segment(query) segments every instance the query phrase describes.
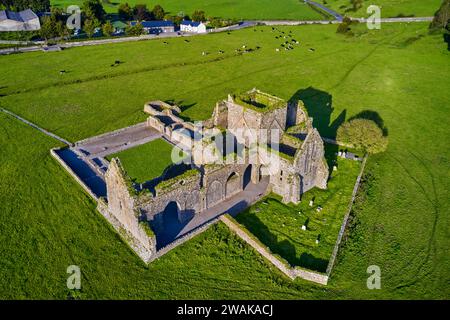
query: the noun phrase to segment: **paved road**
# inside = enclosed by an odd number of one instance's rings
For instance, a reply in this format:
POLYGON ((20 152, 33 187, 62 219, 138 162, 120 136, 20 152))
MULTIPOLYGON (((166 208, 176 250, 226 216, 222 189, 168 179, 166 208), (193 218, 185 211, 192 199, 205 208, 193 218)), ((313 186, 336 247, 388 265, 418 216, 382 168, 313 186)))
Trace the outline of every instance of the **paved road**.
MULTIPOLYGON (((433 19, 433 17, 403 17, 401 18, 381 18, 380 21, 382 23, 388 23, 415 22, 431 22, 433 19)), ((357 21, 363 23, 368 21, 368 19, 364 18, 351 18, 352 20, 357 21)))
POLYGON ((333 16, 337 21, 341 21, 343 20, 343 16, 337 12, 329 8, 328 8, 321 4, 313 1, 308 0, 304 0, 304 2, 311 5, 321 9, 322 10, 333 16))
MULTIPOLYGON (((178 37, 183 37, 207 35, 213 33, 217 33, 217 30, 202 34, 193 34, 185 33, 180 35, 176 32, 172 33, 165 33, 158 35, 144 35, 137 37, 126 37, 107 39, 70 42, 63 43, 58 45, 50 46, 45 50, 39 45, 25 47, 0 49, 0 55, 22 52, 23 53, 37 51, 48 51, 46 52, 57 51, 67 48, 107 44, 140 41, 155 39, 160 39, 178 37)), ((219 32, 225 32, 243 29, 246 28, 253 27, 259 24, 268 25, 276 25, 280 26, 285 25, 290 25, 321 24, 340 23, 344 17, 328 8, 327 9, 334 13, 335 20, 260 20, 244 21, 238 25, 231 26, 227 28, 222 28, 219 32)), ((433 17, 413 17, 409 18, 383 18, 379 21, 382 23, 415 22, 423 22, 432 21, 433 17)), ((365 22, 368 20, 364 18, 351 18, 356 21, 365 22)), ((320 7, 327 8, 317 3, 315 3, 320 7)), ((316 2, 308 1, 312 4, 316 2)))

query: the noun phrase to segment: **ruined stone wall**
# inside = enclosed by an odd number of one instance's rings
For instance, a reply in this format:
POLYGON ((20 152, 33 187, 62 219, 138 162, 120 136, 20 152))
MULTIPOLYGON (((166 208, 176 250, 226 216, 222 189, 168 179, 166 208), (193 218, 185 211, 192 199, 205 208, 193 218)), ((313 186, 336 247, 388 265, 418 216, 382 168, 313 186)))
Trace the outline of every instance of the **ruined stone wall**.
POLYGON ((228 128, 232 133, 236 135, 237 141, 249 147, 253 143, 259 141, 259 142, 264 141, 271 142, 271 133, 272 129, 277 129, 280 137, 282 133, 286 128, 287 108, 279 108, 271 111, 259 112, 239 105, 232 102, 226 102, 228 110, 228 128), (257 132, 243 132, 248 135, 243 137, 237 133, 243 129, 255 129, 257 132), (265 130, 265 132, 258 131, 260 130, 265 130))
POLYGON ((252 132, 246 129, 259 129, 261 121, 261 115, 255 111, 246 109, 243 107, 232 102, 226 102, 228 110, 228 125, 227 129, 233 134, 234 134, 238 142, 247 146, 252 143, 256 142, 259 137, 252 132))
POLYGON ((197 173, 186 176, 181 175, 181 176, 162 182, 162 186, 156 186, 156 195, 154 196, 143 195, 140 199, 140 209, 146 215, 148 222, 149 220, 154 228, 162 228, 163 224, 163 214, 166 208, 171 202, 176 202, 178 209, 178 218, 181 223, 188 220, 196 213, 201 212, 203 199, 201 188, 201 174, 197 170, 197 173))
MULTIPOLYGON (((277 129, 280 130, 280 134, 282 134, 282 132, 286 130, 287 116, 287 108, 279 108, 268 112, 266 112, 262 114, 262 119, 260 127, 261 129, 265 129, 269 131, 273 129, 277 129)), ((270 136, 270 133, 268 133, 268 136, 270 136)))
POLYGON ((314 187, 325 189, 327 185, 328 175, 328 167, 325 158, 325 151, 323 142, 317 129, 312 129, 308 134, 300 150, 297 152, 294 164, 301 176, 301 193, 304 193, 314 187))
MULTIPOLYGON (((213 120, 213 125, 216 126, 223 128, 227 128, 228 126, 228 111, 227 104, 223 101, 217 103, 215 108, 214 109, 212 118, 213 120)), ((205 124, 206 127, 209 127, 208 124, 205 124)))
POLYGON ((204 181, 203 181, 205 188, 205 209, 213 206, 223 201, 226 197, 236 193, 242 191, 243 181, 243 173, 245 165, 239 164, 231 164, 227 165, 207 165, 204 169, 204 181), (234 173, 238 176, 227 184, 228 179, 234 173), (227 190, 227 185, 228 187, 228 193, 227 190))
POLYGON ((107 187, 107 196, 108 202, 106 210, 108 211, 102 214, 106 217, 111 216, 111 221, 115 219, 114 224, 117 229, 124 230, 123 236, 131 238, 130 243, 134 243, 134 247, 141 247, 140 251, 147 251, 146 255, 149 256, 156 252, 156 241, 154 236, 149 236, 139 223, 139 210, 136 201, 136 196, 132 195, 131 185, 118 159, 113 158, 105 175, 105 180, 107 187))
POLYGON ((305 107, 302 101, 301 100, 297 100, 295 101, 291 101, 288 103, 287 112, 287 118, 286 116, 287 122, 287 127, 293 126, 307 121, 308 119, 308 115, 306 111, 305 107))
POLYGON ((279 161, 279 169, 277 173, 270 176, 270 182, 272 185, 272 191, 278 195, 282 196, 282 201, 286 203, 290 202, 297 203, 300 201, 301 190, 300 189, 300 176, 297 169, 293 164, 293 162, 283 158, 279 157, 277 161, 279 161))
POLYGON ((163 123, 158 119, 152 116, 149 116, 147 119, 147 124, 148 126, 153 128, 157 130, 158 132, 163 133, 164 133, 164 129, 165 127, 163 123))

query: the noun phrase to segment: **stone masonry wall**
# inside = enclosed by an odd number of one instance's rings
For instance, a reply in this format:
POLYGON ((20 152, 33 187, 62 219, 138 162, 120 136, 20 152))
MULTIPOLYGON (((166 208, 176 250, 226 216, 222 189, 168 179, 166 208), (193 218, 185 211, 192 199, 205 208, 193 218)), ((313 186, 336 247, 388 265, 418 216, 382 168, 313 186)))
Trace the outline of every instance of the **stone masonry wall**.
POLYGON ((154 236, 150 238, 139 224, 138 216, 139 212, 136 207, 136 198, 130 192, 131 187, 128 183, 123 169, 118 158, 113 158, 105 175, 105 181, 107 185, 107 194, 108 202, 107 213, 103 212, 105 216, 109 214, 117 221, 117 225, 124 229, 129 236, 133 238, 133 242, 139 242, 140 245, 147 250, 149 255, 150 255, 156 252, 154 236))

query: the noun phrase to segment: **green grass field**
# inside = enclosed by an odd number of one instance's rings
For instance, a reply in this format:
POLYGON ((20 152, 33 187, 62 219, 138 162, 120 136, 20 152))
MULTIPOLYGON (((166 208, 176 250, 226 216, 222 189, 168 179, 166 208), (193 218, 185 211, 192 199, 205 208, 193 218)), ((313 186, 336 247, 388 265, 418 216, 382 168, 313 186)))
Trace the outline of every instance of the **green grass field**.
MULTIPOLYGON (((136 4, 146 4, 151 11, 155 4, 160 4, 166 12, 175 15, 181 12, 190 16, 195 10, 202 10, 206 12, 207 17, 217 17, 233 19, 253 19, 308 20, 323 20, 324 16, 312 9, 302 1, 296 0, 280 0, 276 1, 264 0, 234 0, 230 1, 220 0, 191 0, 187 1, 171 0, 160 0, 156 2, 147 0, 122 0, 118 1, 111 1, 111 3, 121 3, 128 2, 132 7, 136 4)), ((69 5, 77 5, 82 6, 83 0, 51 0, 52 5, 60 7, 66 7, 69 5)), ((103 4, 105 11, 109 13, 117 13, 118 5, 113 5, 103 4)))
POLYGON ((279 28, 301 42, 294 50, 275 52, 282 42, 269 27, 197 37, 167 40, 167 45, 160 40, 77 48, 51 53, 39 52, 1 56, 0 105, 67 139, 75 141, 144 120, 143 105, 148 100, 174 100, 183 107, 183 116, 193 119, 209 118, 215 102, 232 92, 241 92, 255 87, 286 99, 293 97, 302 98, 315 125, 324 136, 333 136, 339 123, 367 109, 379 116, 388 130, 390 144, 386 152, 369 158, 366 170, 372 178, 367 184, 365 201, 356 207, 357 216, 352 225, 352 231, 340 254, 329 285, 325 288, 299 280, 290 283, 220 225, 178 248, 149 266, 145 266, 128 248, 108 224, 95 210, 95 205, 76 183, 49 155, 49 149, 59 144, 9 117, 0 115, 0 215, 0 298, 66 298, 66 267, 71 264, 81 265, 83 298, 362 298, 448 298, 448 232, 450 175, 448 138, 450 131, 444 120, 449 118, 450 94, 448 76, 450 72, 450 53, 441 35, 428 35, 427 24, 412 24, 384 24, 381 30, 359 30, 353 38, 338 36, 334 25, 279 28), (374 264, 380 266, 382 273, 382 290, 366 290, 367 267, 374 264), (236 54, 234 50, 243 46, 260 49, 246 54, 236 54), (116 60, 124 61, 117 67, 109 67, 116 60), (61 69, 68 71, 65 75, 58 74, 61 69))
POLYGON ((304 195, 301 203, 297 205, 281 203, 279 197, 269 196, 236 216, 236 220, 242 224, 264 244, 270 248, 273 253, 278 254, 285 259, 292 265, 299 266, 316 271, 325 272, 339 232, 344 216, 347 212, 355 182, 360 170, 360 162, 337 158, 338 171, 332 172, 332 178, 329 182, 327 190, 313 189, 304 195), (314 204, 311 208, 308 202, 314 198, 314 204), (323 208, 320 212, 315 211, 319 205, 323 208), (307 230, 300 229, 306 224, 307 230), (319 244, 316 244, 316 239, 319 239, 319 244))
POLYGON ((401 16, 405 16, 426 17, 433 16, 442 2, 442 0, 382 0, 364 0, 361 8, 355 12, 351 10, 352 6, 349 0, 327 0, 326 6, 334 10, 343 14, 346 14, 352 17, 368 17, 367 8, 371 5, 380 5, 382 18, 387 18, 401 16))
POLYGON ((164 171, 172 162, 171 157, 173 146, 162 139, 158 139, 133 148, 106 156, 109 161, 114 157, 118 157, 127 173, 137 183, 142 183, 153 179, 160 176, 164 171))

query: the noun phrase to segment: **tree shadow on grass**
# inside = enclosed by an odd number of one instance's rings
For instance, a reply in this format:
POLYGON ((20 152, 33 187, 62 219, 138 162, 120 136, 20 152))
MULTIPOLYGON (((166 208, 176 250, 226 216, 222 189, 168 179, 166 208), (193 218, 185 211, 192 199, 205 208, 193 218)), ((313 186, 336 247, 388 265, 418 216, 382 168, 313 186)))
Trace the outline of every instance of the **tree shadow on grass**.
POLYGON ((254 214, 247 214, 245 219, 239 219, 239 215, 237 216, 239 223, 243 224, 246 228, 264 244, 269 247, 272 253, 278 255, 287 261, 292 266, 297 266, 320 272, 325 272, 328 262, 328 261, 322 259, 316 258, 312 255, 304 252, 298 257, 295 245, 290 241, 286 239, 278 242, 277 236, 273 234, 267 226, 254 214))
POLYGON ((450 51, 450 33, 445 33, 443 34, 444 42, 446 42, 448 47, 447 48, 448 51, 450 51))
MULTIPOLYGON (((334 110, 332 103, 332 96, 327 92, 311 87, 307 88, 298 90, 289 100, 291 102, 302 100, 304 104, 309 116, 313 118, 313 127, 317 128, 319 132, 322 136, 334 139, 336 136, 338 128, 346 121, 346 108, 341 112, 337 118, 331 121, 331 117, 334 110)), ((336 163, 337 156, 336 155, 339 149, 338 145, 326 144, 325 155, 330 171, 336 163)))
POLYGON ((328 261, 320 258, 316 258, 316 257, 308 253, 302 253, 300 257, 300 262, 299 266, 312 270, 318 271, 321 272, 326 272, 326 270, 328 265, 328 261))
POLYGON ((346 115, 346 110, 344 109, 337 118, 331 121, 331 116, 334 110, 332 106, 332 97, 329 93, 310 87, 307 88, 298 90, 289 100, 290 101, 302 100, 304 104, 309 116, 313 118, 313 126, 318 129, 321 135, 331 138, 335 138, 338 127, 345 121, 346 115))

